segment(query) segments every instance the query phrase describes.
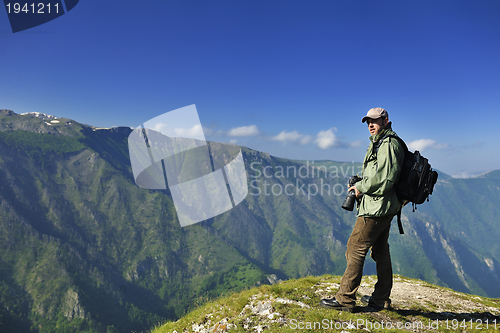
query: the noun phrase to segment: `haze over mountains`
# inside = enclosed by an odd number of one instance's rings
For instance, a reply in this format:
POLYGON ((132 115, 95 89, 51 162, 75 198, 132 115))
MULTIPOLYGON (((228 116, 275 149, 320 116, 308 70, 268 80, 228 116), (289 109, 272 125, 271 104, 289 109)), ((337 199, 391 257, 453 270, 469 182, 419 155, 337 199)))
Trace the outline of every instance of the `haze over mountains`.
MULTIPOLYGON (((143 190, 135 185, 129 160, 127 142, 129 128, 98 129, 67 119, 37 114, 20 115, 8 110, 0 110, 0 326, 0 332, 61 332, 67 329, 92 332, 121 332, 146 330, 162 320, 178 318, 190 308, 220 294, 264 282, 271 273, 283 279, 326 274, 342 274, 345 267, 345 246, 355 220, 355 214, 340 208, 345 196, 346 177, 359 172, 361 164, 326 161, 296 161, 273 157, 266 153, 242 147, 249 183, 249 194, 243 202, 230 211, 201 223, 181 228, 169 191, 143 190)), ((432 198, 412 212, 410 206, 403 209, 404 235, 399 235, 395 222, 390 237, 391 251, 395 273, 449 287, 458 291, 500 298, 500 230, 497 217, 500 213, 500 169, 473 178, 456 179, 440 173, 432 198)), ((365 265, 366 273, 376 273, 370 258, 365 265)), ((222 144, 210 143, 210 149, 216 152, 222 144)))

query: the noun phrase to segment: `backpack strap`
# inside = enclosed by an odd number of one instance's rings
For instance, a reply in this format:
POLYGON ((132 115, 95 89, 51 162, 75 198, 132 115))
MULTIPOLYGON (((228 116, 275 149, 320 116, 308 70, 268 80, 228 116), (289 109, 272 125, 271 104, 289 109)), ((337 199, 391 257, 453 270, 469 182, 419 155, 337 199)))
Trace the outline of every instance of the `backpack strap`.
POLYGON ((397 139, 402 145, 407 152, 408 150, 408 148, 406 144, 403 139, 402 139, 398 136, 390 134, 388 134, 377 141, 377 148, 376 146, 377 151, 381 144, 384 139, 388 137, 397 139))
POLYGON ((401 212, 402 208, 400 208, 400 209, 397 213, 397 221, 400 234, 404 234, 404 232, 401 219, 401 212))
POLYGON ((372 149, 372 153, 370 157, 365 163, 366 164, 371 161, 375 159, 377 159, 376 158, 378 151, 379 148, 385 138, 393 138, 398 140, 403 146, 406 152, 408 149, 406 143, 398 136, 390 134, 388 134, 379 139, 376 143, 373 144, 372 149))
MULTIPOLYGON (((383 140, 388 137, 391 138, 397 139, 402 145, 403 146, 405 151, 409 151, 408 150, 406 143, 399 136, 391 135, 393 134, 388 134, 377 141, 376 145, 374 145, 374 149, 372 154, 376 155, 378 151, 378 149, 382 143, 383 140)), ((400 234, 404 234, 401 218, 402 210, 402 206, 399 211, 397 213, 397 220, 399 231, 400 234)))

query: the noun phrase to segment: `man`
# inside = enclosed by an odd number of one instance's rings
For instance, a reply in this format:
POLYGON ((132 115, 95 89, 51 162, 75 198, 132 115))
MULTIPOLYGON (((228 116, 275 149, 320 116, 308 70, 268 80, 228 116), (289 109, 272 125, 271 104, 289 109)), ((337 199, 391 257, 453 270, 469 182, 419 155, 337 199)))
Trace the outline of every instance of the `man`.
POLYGON ((348 311, 354 311, 356 299, 356 293, 361 281, 365 257, 369 249, 371 249, 371 256, 376 263, 378 281, 371 296, 362 296, 361 301, 365 304, 377 310, 389 307, 390 303, 390 294, 393 282, 392 269, 388 240, 391 221, 402 206, 397 197, 394 186, 398 179, 404 157, 404 149, 397 139, 384 136, 397 134, 392 130, 387 111, 381 108, 371 108, 366 116, 362 118, 362 123, 367 122, 371 142, 363 162, 362 180, 358 182, 347 190, 354 190, 358 199, 358 217, 348 242, 346 254, 347 264, 346 270, 342 278, 339 290, 334 298, 321 300, 320 305, 324 307, 348 311))

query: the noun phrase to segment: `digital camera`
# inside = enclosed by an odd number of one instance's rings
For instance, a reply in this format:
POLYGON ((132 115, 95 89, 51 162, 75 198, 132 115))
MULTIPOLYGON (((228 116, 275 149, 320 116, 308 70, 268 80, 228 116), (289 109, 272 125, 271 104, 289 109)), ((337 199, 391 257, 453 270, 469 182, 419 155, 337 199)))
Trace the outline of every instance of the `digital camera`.
MULTIPOLYGON (((343 204, 342 203, 342 208, 349 211, 353 211, 355 202, 356 200, 356 195, 354 190, 350 190, 352 191, 349 191, 343 204)), ((350 177, 348 185, 349 185, 349 188, 355 185, 355 183, 356 183, 363 179, 355 174, 354 176, 350 177)))

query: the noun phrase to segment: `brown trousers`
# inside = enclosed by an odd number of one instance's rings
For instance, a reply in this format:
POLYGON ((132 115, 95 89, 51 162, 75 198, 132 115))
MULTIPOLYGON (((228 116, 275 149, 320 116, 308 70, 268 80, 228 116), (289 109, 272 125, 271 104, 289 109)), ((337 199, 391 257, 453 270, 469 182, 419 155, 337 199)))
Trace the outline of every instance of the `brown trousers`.
POLYGON ((341 281, 340 288, 335 297, 339 303, 345 306, 354 307, 356 300, 356 291, 358 290, 362 277, 365 258, 369 249, 371 248, 371 256, 376 263, 376 267, 378 280, 372 294, 372 299, 378 306, 384 306, 385 302, 389 300, 393 282, 392 269, 388 240, 391 223, 394 215, 379 217, 358 217, 347 245, 346 257, 347 261, 347 266, 341 281))

